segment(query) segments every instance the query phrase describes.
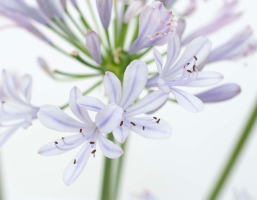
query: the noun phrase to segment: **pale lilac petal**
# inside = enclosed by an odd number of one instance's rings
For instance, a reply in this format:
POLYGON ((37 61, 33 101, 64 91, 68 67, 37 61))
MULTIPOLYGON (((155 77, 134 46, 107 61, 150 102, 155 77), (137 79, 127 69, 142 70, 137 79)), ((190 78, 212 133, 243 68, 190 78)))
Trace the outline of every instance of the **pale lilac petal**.
POLYGON ((183 67, 188 63, 192 64, 191 65, 195 62, 196 68, 198 64, 201 64, 210 53, 212 44, 210 40, 207 37, 201 36, 192 41, 187 47, 186 49, 176 64, 164 75, 165 77, 174 76, 181 74, 183 70, 183 67), (198 58, 197 59, 196 62, 194 57, 198 58))
POLYGON ((168 84, 161 78, 159 78, 158 81, 158 85, 161 90, 165 93, 170 93, 170 89, 168 84))
POLYGON ((108 29, 111 17, 112 9, 112 4, 113 0, 96 0, 96 3, 98 11, 102 24, 104 28, 104 29, 108 29))
POLYGON ((173 64, 179 55, 180 51, 180 40, 178 35, 177 34, 173 37, 170 37, 168 44, 167 51, 167 60, 163 70, 165 72, 170 69, 170 68, 173 64))
POLYGON ((194 10, 195 12, 196 6, 196 0, 190 0, 189 6, 186 10, 183 15, 190 15, 194 10))
POLYGON ((101 64, 102 62, 101 49, 101 45, 100 40, 97 34, 93 31, 88 29, 86 35, 86 45, 89 52, 91 56, 95 61, 97 64, 101 64))
POLYGON ((106 105, 103 102, 96 98, 88 96, 84 96, 82 97, 77 99, 76 103, 81 107, 85 108, 85 109, 97 112, 98 112, 106 105))
POLYGON ((121 87, 121 83, 120 81, 114 73, 110 72, 106 72, 105 75, 104 80, 104 84, 105 90, 108 95, 110 103, 114 103, 119 104, 121 97, 122 90, 121 87))
POLYGON ((168 101, 165 102, 157 108, 151 111, 146 113, 148 115, 150 115, 156 112, 162 108, 167 102, 168 101))
POLYGON ((100 111, 96 114, 95 121, 96 126, 97 126, 101 133, 109 133, 113 131, 118 125, 121 121, 123 112, 122 108, 113 103, 106 106, 100 111))
POLYGON ((212 86, 218 83, 224 79, 223 75, 217 72, 211 72, 206 71, 202 72, 198 72, 198 75, 196 79, 185 86, 196 87, 203 87, 212 86))
POLYGON ((180 39, 183 34, 186 26, 186 22, 184 18, 179 18, 179 20, 177 22, 177 28, 176 32, 179 37, 180 39))
POLYGON ((60 0, 61 6, 62 4, 63 9, 66 9, 67 7, 67 0, 60 0))
POLYGON ((131 130, 135 132, 141 136, 145 138, 152 139, 166 139, 170 137, 171 135, 172 129, 169 123, 166 121, 162 119, 158 119, 157 118, 158 122, 157 124, 156 120, 151 117, 152 118, 127 118, 127 120, 129 120, 136 124, 131 126, 131 130))
POLYGON ((137 102, 133 105, 126 109, 126 116, 134 116, 140 114, 149 112, 159 107, 168 100, 169 93, 165 93, 161 90, 156 91, 152 92, 137 102))
POLYGON ((129 134, 129 132, 130 132, 128 128, 124 126, 118 126, 115 130, 114 128, 113 135, 116 141, 118 141, 120 143, 124 143, 126 139, 129 134))
POLYGON ((124 23, 127 23, 133 18, 140 14, 143 9, 145 5, 145 0, 138 0, 131 2, 128 7, 125 13, 124 18, 124 23))
POLYGON ((138 97, 144 88, 146 84, 148 76, 148 71, 147 66, 144 62, 136 60, 134 60, 126 69, 125 74, 124 72, 123 87, 123 92, 121 100, 119 105, 124 109, 125 109, 133 103, 138 97))
POLYGON ((31 76, 27 74, 27 75, 22 76, 20 80, 20 88, 23 95, 29 103, 31 99, 31 93, 33 81, 31 76))
POLYGON ((77 1, 75 0, 70 0, 70 1, 73 5, 74 7, 78 7, 77 1))
POLYGON ((194 113, 203 111, 204 105, 203 107, 203 102, 199 99, 193 95, 190 94, 181 90, 173 88, 171 88, 171 92, 175 97, 178 103, 184 108, 189 111, 194 113))
POLYGON ((238 95, 241 91, 241 89, 239 85, 235 84, 226 84, 206 91, 199 94, 195 95, 196 96, 200 99, 201 99, 203 103, 212 103, 219 102, 223 101, 228 100, 238 95))
POLYGON ((48 17, 52 19, 56 18, 60 19, 64 19, 64 16, 63 9, 62 5, 60 1, 46 0, 37 0, 37 3, 41 11, 48 17))
POLYGON ((69 107, 71 111, 72 111, 75 116, 83 122, 88 123, 93 123, 90 117, 89 116, 87 109, 86 109, 83 107, 79 106, 76 102, 79 98, 83 98, 83 96, 81 92, 77 87, 73 87, 70 93, 69 102, 69 107))
POLYGON ((90 156, 91 149, 89 143, 86 143, 80 150, 78 153, 72 160, 69 164, 64 171, 63 175, 63 179, 64 183, 68 186, 70 185, 77 179, 84 169, 87 163, 90 156))
POLYGON ((42 124, 48 128, 58 131, 63 132, 79 132, 79 130, 85 128, 93 126, 89 124, 83 124, 75 120, 62 111, 59 107, 51 105, 45 105, 43 106, 42 106, 37 114, 39 120, 42 124))
POLYGON ((163 59, 159 51, 155 48, 153 48, 153 55, 156 63, 157 69, 160 75, 161 74, 162 76, 163 59))
POLYGON ((10 139, 17 130, 17 129, 21 127, 21 126, 20 122, 19 124, 17 124, 12 127, 1 133, 0 134, 0 150, 6 142, 10 139))
POLYGON ((81 134, 75 134, 77 135, 63 137, 59 139, 53 141, 43 146, 39 149, 38 154, 42 155, 43 156, 53 156, 65 153, 79 146, 87 140, 87 138, 83 137, 84 136, 80 133, 81 134))
POLYGON ((99 133, 99 134, 98 138, 99 146, 101 150, 104 155, 105 156, 112 159, 119 158, 123 153, 123 151, 120 146, 119 146, 113 142, 104 137, 103 135, 99 133))
POLYGON ((160 77, 160 74, 157 74, 148 79, 146 84, 145 87, 157 87, 158 86, 158 82, 157 82, 160 77))

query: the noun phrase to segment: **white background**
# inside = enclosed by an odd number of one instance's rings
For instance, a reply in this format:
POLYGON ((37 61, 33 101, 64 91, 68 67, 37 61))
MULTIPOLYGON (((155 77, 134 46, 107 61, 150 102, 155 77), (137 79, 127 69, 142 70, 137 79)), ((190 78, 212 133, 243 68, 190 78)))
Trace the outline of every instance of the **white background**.
MULTIPOLYGON (((256 101, 257 79, 257 56, 253 55, 242 60, 221 62, 212 64, 204 69, 218 71, 225 76, 223 83, 232 82, 240 84, 242 88, 241 94, 232 100, 222 103, 205 105, 205 109, 202 113, 196 114, 189 113, 176 104, 169 103, 155 115, 160 116, 169 121, 173 128, 173 133, 170 139, 162 141, 148 140, 132 133, 128 141, 128 147, 125 151, 126 161, 123 176, 123 188, 120 200, 124 199, 132 194, 148 190, 161 200, 202 200, 207 198, 241 132, 256 101)), ((94 200, 98 198, 101 187, 102 165, 103 157, 99 151, 95 159, 91 158, 85 170, 75 183, 68 187, 62 182, 62 172, 76 153, 78 149, 57 157, 43 157, 37 154, 38 149, 43 145, 62 136, 69 135, 50 130, 42 126, 39 122, 35 121, 32 126, 25 131, 21 129, 15 135, 4 147, 1 151, 1 172, 3 177, 2 182, 5 192, 5 199, 12 200, 39 200, 43 199, 52 200, 94 200)), ((38 56, 44 57, 52 69, 57 69, 65 71, 87 73, 91 71, 72 59, 64 56, 26 32, 17 28, 0 31, 0 63, 2 68, 18 71, 21 75, 27 73, 31 74, 34 78, 33 94, 32 98, 35 105, 50 104, 61 105, 67 102, 70 89, 75 85, 84 90, 98 80, 94 79, 69 82, 57 82, 48 77, 37 65, 36 60, 38 56)), ((256 126, 220 197, 221 200, 232 200, 234 191, 244 189, 257 198, 257 131, 256 126)), ((220 44, 241 30, 245 25, 251 25, 252 29, 257 33, 256 12, 257 1, 249 0, 240 1, 240 9, 246 13, 241 19, 208 37, 213 41, 213 46, 220 44)), ((199 1, 198 11, 188 19, 187 33, 200 26, 219 14, 219 10, 223 1, 199 1)), ((75 50, 43 28, 50 38, 69 52, 75 50)), ((89 95, 102 98, 104 92, 102 86, 89 95)), ((8 20, 0 18, 1 25, 9 24, 8 20)), ((90 18, 89 13, 85 11, 85 15, 90 18)), ((184 6, 188 2, 184 0, 184 6)), ((30 0, 30 4, 35 2, 30 0)))

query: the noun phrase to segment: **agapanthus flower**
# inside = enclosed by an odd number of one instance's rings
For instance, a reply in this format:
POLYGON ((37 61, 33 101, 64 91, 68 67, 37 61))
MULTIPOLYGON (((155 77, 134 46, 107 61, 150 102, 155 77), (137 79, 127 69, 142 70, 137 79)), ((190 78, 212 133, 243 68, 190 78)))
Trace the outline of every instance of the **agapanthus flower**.
POLYGON ((170 36, 173 36, 176 32, 177 21, 176 23, 174 20, 174 16, 171 11, 168 11, 160 1, 155 1, 150 5, 145 7, 141 13, 139 20, 139 31, 137 39, 133 42, 130 48, 129 52, 130 54, 134 54, 143 49, 150 46, 159 46, 163 45, 167 43, 170 36))
POLYGON ((230 2, 225 4, 221 11, 216 15, 215 15, 214 19, 207 24, 199 28, 195 31, 184 38, 181 42, 182 45, 184 45, 190 42, 194 39, 200 36, 206 35, 214 32, 232 22, 236 20, 240 17, 241 17, 243 13, 235 11, 236 8, 238 4, 238 0, 234 0, 230 2))
POLYGON ((160 54, 157 49, 153 49, 153 54, 155 59, 157 68, 159 73, 148 80, 146 86, 149 87, 158 87, 166 93, 172 93, 176 99, 179 104, 187 110, 191 112, 199 112, 203 110, 203 102, 197 97, 177 88, 182 86, 191 87, 205 87, 215 85, 223 79, 222 75, 216 72, 206 72, 198 71, 198 66, 207 58, 210 53, 211 49, 211 41, 207 38, 202 36, 194 40, 189 44, 184 52, 175 64, 174 62, 177 58, 179 54, 180 48, 180 41, 177 35, 175 37, 171 37, 168 44, 167 55, 167 60, 165 66, 163 66, 163 60, 160 54))
POLYGON ((33 120, 37 118, 37 113, 39 109, 38 107, 34 106, 30 103, 31 98, 32 82, 32 78, 30 75, 26 75, 22 76, 19 80, 14 79, 13 76, 4 70, 2 72, 2 87, 5 94, 8 98, 4 101, 6 99, 1 99, 2 102, 0 112, 0 125, 2 129, 0 135, 0 149, 4 145, 15 132, 17 130, 22 126, 25 130, 30 126, 33 120))
POLYGON ((77 105, 76 101, 83 96, 80 90, 76 86, 70 91, 69 106, 73 113, 80 121, 74 119, 68 115, 57 106, 51 105, 45 105, 41 107, 37 115, 40 122, 45 126, 51 129, 62 132, 73 132, 78 133, 72 136, 63 137, 52 142, 40 148, 38 154, 45 156, 51 156, 65 153, 82 145, 83 145, 79 152, 72 160, 65 170, 63 176, 63 180, 66 185, 70 185, 77 179, 84 169, 91 154, 95 156, 97 150, 96 146, 98 144, 103 154, 109 158, 118 158, 123 154, 123 150, 111 141, 107 139, 104 135, 113 131, 120 122, 122 118, 123 110, 118 106, 114 104, 110 104, 102 108, 95 116, 95 122, 93 122, 89 116, 87 109, 84 108, 77 105))
POLYGON ((251 54, 257 50, 257 41, 253 36, 253 32, 251 28, 249 27, 245 27, 241 32, 236 35, 231 39, 225 43, 211 51, 210 58, 209 56, 208 63, 223 60, 228 60, 237 59, 247 55, 251 54))
MULTIPOLYGON (((165 103, 168 99, 168 95, 161 90, 156 91, 151 93, 135 103, 133 102, 137 99, 144 88, 148 77, 148 71, 147 67, 145 63, 141 61, 135 60, 127 67, 124 74, 123 85, 123 90, 122 92, 121 84, 120 80, 112 72, 108 72, 105 74, 104 81, 105 90, 109 97, 110 103, 116 104, 123 111, 122 118, 116 129, 113 130, 113 134, 115 138, 118 142, 123 143, 129 134, 130 130, 135 132, 141 136, 146 138, 153 139, 165 139, 170 137, 171 133, 171 128, 169 124, 164 120, 156 117, 141 117, 135 118, 134 116, 145 113, 149 112, 159 107, 165 103)), ((105 104, 99 100, 92 97, 86 96, 78 99, 77 101, 78 105, 86 109, 98 112, 105 107, 105 104)))

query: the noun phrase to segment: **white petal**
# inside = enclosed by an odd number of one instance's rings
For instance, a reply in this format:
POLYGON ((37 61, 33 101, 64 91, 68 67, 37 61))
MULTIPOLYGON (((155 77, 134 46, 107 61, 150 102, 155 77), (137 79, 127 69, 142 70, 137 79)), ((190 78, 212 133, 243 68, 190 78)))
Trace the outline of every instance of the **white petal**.
POLYGON ((3 132, 3 133, 0 134, 0 150, 4 144, 11 138, 18 128, 20 128, 21 124, 19 124, 21 123, 17 124, 3 132))
POLYGON ((163 74, 162 73, 163 59, 159 51, 155 48, 153 48, 153 55, 156 63, 157 69, 159 73, 159 74, 163 74))
POLYGON ((126 116, 134 116, 140 114, 149 112, 159 107, 168 100, 169 93, 165 93, 161 90, 157 90, 157 91, 152 92, 146 96, 142 99, 137 102, 133 105, 129 107, 126 111, 126 116))
POLYGON ((186 86, 197 87, 205 87, 214 85, 218 83, 223 80, 224 77, 219 73, 215 72, 210 72, 204 71, 206 72, 198 72, 198 75, 196 79, 192 82, 186 85, 186 86))
POLYGON ((81 92, 77 87, 73 87, 70 93, 69 102, 69 107, 71 111, 72 111, 75 116, 83 122, 88 123, 92 123, 92 121, 89 116, 88 113, 88 111, 84 108, 79 106, 76 102, 79 98, 83 97, 82 93, 81 92))
POLYGON ((124 109, 125 109, 133 103, 138 97, 144 88, 146 84, 148 76, 148 71, 147 66, 144 62, 136 60, 133 60, 127 68, 124 74, 123 87, 123 92, 120 104, 119 105, 124 109))
POLYGON ((23 95, 27 100, 29 103, 31 99, 31 95, 32 85, 33 83, 32 78, 31 76, 27 74, 27 75, 22 76, 20 80, 20 88, 23 95))
POLYGON ((77 179, 84 169, 87 163, 90 156, 91 149, 89 144, 87 142, 80 150, 76 156, 72 160, 66 168, 63 174, 63 179, 64 183, 68 186, 70 185, 77 179), (75 161, 75 165, 74 163, 75 161))
POLYGON ((79 106, 89 110, 98 112, 105 106, 99 99, 92 97, 88 96, 84 96, 76 100, 76 102, 79 106))
POLYGON ((105 90, 108 95, 110 102, 110 103, 114 103, 119 104, 121 96, 121 92, 122 92, 120 80, 118 79, 116 75, 111 72, 106 72, 105 75, 104 80, 104 84, 105 90))
POLYGON ((181 37, 184 32, 186 25, 185 19, 181 18, 179 18, 177 22, 177 27, 176 32, 180 38, 181 38, 181 37))
POLYGON ((165 76, 167 77, 170 76, 175 76, 182 73, 183 69, 183 68, 187 63, 194 62, 194 56, 197 58, 196 65, 201 64, 201 62, 205 60, 205 59, 210 53, 212 44, 210 40, 206 37, 202 36, 195 39, 191 42, 189 44, 184 52, 178 61, 168 72, 165 76))
POLYGON ((106 106, 100 111, 97 114, 95 118, 95 123, 101 133, 109 133, 113 131, 118 125, 121 121, 123 112, 122 108, 113 103, 106 106))
POLYGON ((145 87, 158 87, 158 83, 157 80, 159 79, 160 75, 161 74, 157 74, 148 79, 145 87))
POLYGON ((189 111, 194 113, 202 111, 204 107, 202 101, 198 98, 193 95, 190 94, 181 90, 173 88, 171 88, 171 92, 175 97, 178 103, 184 108, 189 111))
POLYGON ((113 159, 118 158, 123 154, 123 150, 116 144, 106 138, 101 134, 99 133, 98 139, 99 145, 100 148, 102 152, 106 157, 111 158, 113 159))
POLYGON ((89 124, 83 124, 75 120, 62 111, 59 107, 51 105, 45 105, 43 106, 42 106, 37 114, 39 121, 45 126, 49 128, 57 131, 66 132, 79 132, 80 129, 90 127, 88 126, 93 126, 89 124))
POLYGON ((131 130, 135 132, 141 136, 150 139, 166 139, 170 137, 171 135, 172 129, 169 123, 166 121, 162 119, 160 119, 158 123, 152 118, 127 118, 127 120, 133 121, 135 124, 135 126, 131 125, 131 130))
POLYGON ((126 139, 129 134, 129 132, 130 132, 128 128, 124 126, 118 126, 115 130, 114 128, 113 135, 116 141, 118 141, 120 143, 124 143, 126 139))
POLYGON ((170 37, 169 42, 168 40, 167 55, 167 60, 163 70, 164 70, 165 73, 174 63, 178 56, 180 52, 180 39, 177 34, 175 35, 173 36, 175 37, 170 37))

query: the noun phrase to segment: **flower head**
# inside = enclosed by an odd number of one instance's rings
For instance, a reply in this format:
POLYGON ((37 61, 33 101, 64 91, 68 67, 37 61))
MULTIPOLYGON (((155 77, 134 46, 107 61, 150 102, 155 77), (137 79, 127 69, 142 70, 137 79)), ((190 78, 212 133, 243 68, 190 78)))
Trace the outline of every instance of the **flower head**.
MULTIPOLYGON (((148 75, 148 71, 147 67, 145 63, 141 61, 135 60, 127 67, 124 74, 123 85, 123 92, 121 87, 121 83, 117 77, 111 72, 107 72, 105 75, 104 82, 105 90, 109 97, 110 103, 116 104, 123 112, 120 122, 113 131, 113 135, 117 141, 123 143, 129 134, 129 130, 131 130, 143 137, 151 139, 165 139, 170 137, 171 133, 171 128, 169 124, 164 120, 156 117, 143 117, 135 118, 134 116, 145 113, 149 112, 159 107, 165 103, 169 95, 160 90, 151 93, 135 103, 133 102, 137 99, 144 88, 147 80, 148 75)), ((87 97, 82 97, 77 100, 78 105, 84 108, 94 111, 99 112, 105 105, 99 100, 95 98, 86 96, 87 97)))
POLYGON ((150 6, 146 6, 143 10, 140 16, 139 21, 139 31, 137 39, 134 41, 130 48, 129 52, 130 54, 134 54, 141 50, 150 46, 159 46, 163 45, 167 43, 170 36, 172 36, 176 33, 176 29, 177 23, 173 20, 174 16, 171 11, 168 11, 161 2, 157 1, 154 1, 150 6))
POLYGON ((97 150, 96 146, 98 144, 103 154, 109 158, 119 158, 123 153, 122 149, 102 135, 113 131, 121 121, 123 110, 115 104, 109 104, 108 106, 104 106, 96 115, 94 123, 90 118, 86 109, 77 105, 76 101, 83 96, 80 90, 76 86, 71 90, 69 104, 70 108, 73 113, 80 121, 76 120, 72 118, 62 111, 59 107, 51 105, 45 105, 41 107, 38 113, 38 118, 43 125, 51 129, 62 132, 75 132, 75 135, 67 137, 63 137, 44 146, 39 149, 39 154, 46 156, 50 156, 65 153, 82 145, 83 145, 79 152, 72 160, 65 170, 63 176, 63 180, 66 185, 70 185, 79 177, 86 165, 91 153, 94 157, 97 150))
POLYGON ((7 97, 7 100, 1 99, 2 102, 0 110, 0 125, 5 131, 1 131, 0 138, 0 148, 2 147, 15 132, 15 131, 21 127, 27 129, 31 125, 32 121, 37 118, 36 114, 39 108, 34 106, 30 103, 32 86, 32 78, 30 75, 26 75, 22 76, 19 80, 13 79, 13 76, 4 70, 2 72, 2 85, 4 93, 7 97), (18 84, 17 83, 18 80, 18 84))
POLYGON ((149 79, 146 85, 148 87, 152 87, 157 86, 166 93, 172 93, 175 97, 177 101, 180 105, 186 109, 191 112, 199 112, 203 110, 203 105, 202 101, 198 98, 184 91, 176 88, 181 86, 192 87, 205 87, 215 85, 223 79, 222 75, 216 72, 202 72, 198 71, 198 66, 201 66, 201 63, 204 62, 210 53, 211 49, 211 43, 209 39, 205 37, 200 37, 192 41, 188 46, 182 55, 175 64, 174 62, 177 58, 179 54, 180 48, 180 43, 179 38, 177 35, 174 38, 170 38, 168 45, 167 56, 167 60, 165 65, 163 67, 163 61, 160 53, 154 48, 154 56, 159 74, 156 75, 149 79))

